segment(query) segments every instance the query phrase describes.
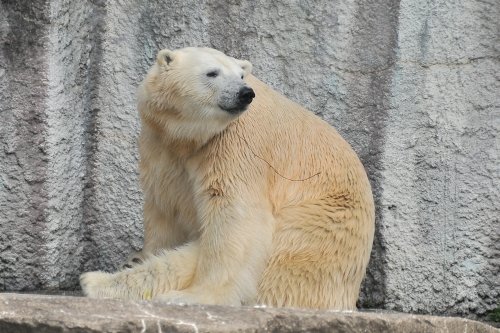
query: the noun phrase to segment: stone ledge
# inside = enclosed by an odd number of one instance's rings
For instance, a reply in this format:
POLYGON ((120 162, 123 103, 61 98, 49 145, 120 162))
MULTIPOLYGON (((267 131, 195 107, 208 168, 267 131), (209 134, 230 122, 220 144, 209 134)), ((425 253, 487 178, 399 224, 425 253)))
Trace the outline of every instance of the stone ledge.
POLYGON ((374 333, 381 332, 443 332, 492 333, 500 330, 479 322, 460 318, 427 316, 395 313, 311 311, 286 309, 194 305, 187 306, 141 301, 137 302, 113 300, 97 300, 80 297, 16 294, 0 293, 0 332, 35 332, 39 333, 50 332, 224 332, 366 332, 374 333))

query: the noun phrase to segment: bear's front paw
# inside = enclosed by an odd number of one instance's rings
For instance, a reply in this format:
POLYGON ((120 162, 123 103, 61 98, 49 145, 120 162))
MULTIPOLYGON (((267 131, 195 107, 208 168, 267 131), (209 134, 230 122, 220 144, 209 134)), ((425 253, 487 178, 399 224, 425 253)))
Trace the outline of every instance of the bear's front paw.
POLYGON ((85 273, 80 276, 80 284, 84 295, 93 298, 106 298, 113 296, 109 294, 110 288, 110 283, 112 279, 112 274, 98 271, 93 272, 89 272, 85 273))

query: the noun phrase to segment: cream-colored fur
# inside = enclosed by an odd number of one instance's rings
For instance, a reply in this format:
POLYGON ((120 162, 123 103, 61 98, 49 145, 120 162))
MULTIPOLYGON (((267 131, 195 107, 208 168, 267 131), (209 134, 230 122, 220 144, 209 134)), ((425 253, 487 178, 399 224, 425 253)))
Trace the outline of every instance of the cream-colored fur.
POLYGON ((113 297, 131 299, 158 298, 176 302, 223 304, 247 304, 334 309, 354 309, 370 254, 374 230, 374 206, 370 185, 363 167, 355 153, 332 127, 310 112, 279 94, 251 75, 251 63, 237 60, 211 49, 187 48, 174 51, 164 50, 159 52, 157 61, 148 74, 139 91, 139 110, 142 122, 140 142, 140 174, 145 197, 144 213, 145 241, 141 256, 145 262, 113 274, 97 272, 83 274, 81 278, 82 289, 89 297, 113 297), (245 75, 245 81, 255 92, 256 97, 245 112, 236 114, 222 110, 218 105, 223 92, 245 85, 240 75, 245 75), (217 77, 208 77, 206 71, 218 69, 217 77))

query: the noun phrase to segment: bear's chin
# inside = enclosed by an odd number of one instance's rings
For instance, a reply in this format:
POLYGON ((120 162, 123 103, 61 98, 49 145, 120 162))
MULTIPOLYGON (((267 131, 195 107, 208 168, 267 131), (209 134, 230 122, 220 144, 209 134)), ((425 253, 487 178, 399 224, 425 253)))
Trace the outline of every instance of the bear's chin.
POLYGON ((237 106, 233 108, 230 108, 219 106, 220 109, 228 114, 236 116, 242 113, 248 109, 248 105, 244 105, 246 106, 237 106))

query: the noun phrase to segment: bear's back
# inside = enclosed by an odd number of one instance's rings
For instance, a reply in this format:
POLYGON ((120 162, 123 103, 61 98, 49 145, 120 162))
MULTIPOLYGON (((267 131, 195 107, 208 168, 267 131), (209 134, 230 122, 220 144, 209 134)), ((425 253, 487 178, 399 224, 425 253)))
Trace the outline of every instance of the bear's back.
MULTIPOLYGON (((251 146, 252 152, 269 163, 268 169, 271 175, 272 183, 278 192, 294 193, 287 201, 300 201, 309 197, 318 197, 330 195, 332 191, 339 192, 350 192, 351 195, 371 198, 371 189, 364 168, 356 154, 351 147, 332 126, 311 112, 277 92, 250 74, 246 79, 247 83, 254 89, 256 96, 249 108, 239 119, 236 126, 240 136, 245 137, 245 143, 251 146)), ((283 193, 277 193, 281 197, 283 193)))

